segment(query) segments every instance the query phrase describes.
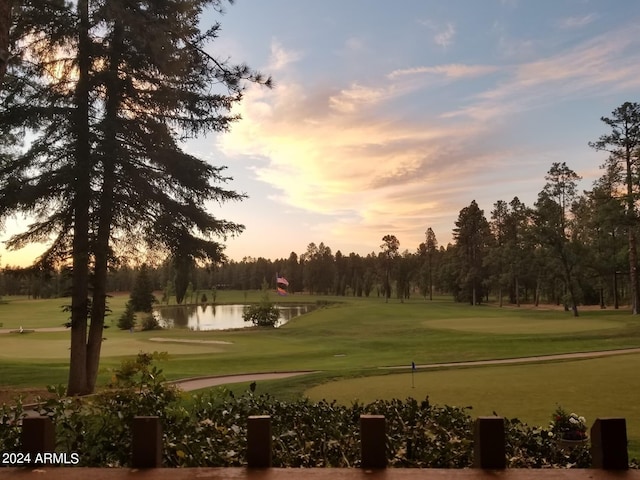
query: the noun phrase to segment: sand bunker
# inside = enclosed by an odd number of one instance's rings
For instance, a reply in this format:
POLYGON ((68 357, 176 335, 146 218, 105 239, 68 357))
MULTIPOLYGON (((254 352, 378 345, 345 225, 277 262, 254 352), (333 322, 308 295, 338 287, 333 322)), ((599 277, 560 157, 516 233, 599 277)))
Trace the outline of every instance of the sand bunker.
POLYGON ((224 344, 228 345, 232 344, 232 342, 212 340, 204 340, 188 339, 166 338, 155 337, 149 339, 150 341, 163 342, 181 343, 204 344, 224 344))

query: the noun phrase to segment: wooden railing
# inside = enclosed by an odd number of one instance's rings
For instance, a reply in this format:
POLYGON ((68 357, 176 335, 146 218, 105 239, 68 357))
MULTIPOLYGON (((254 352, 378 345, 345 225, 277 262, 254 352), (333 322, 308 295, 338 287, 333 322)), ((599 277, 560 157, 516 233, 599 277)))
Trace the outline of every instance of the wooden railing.
MULTIPOLYGON (((500 417, 478 417, 474 425, 474 468, 460 470, 387 468, 385 416, 363 414, 360 419, 361 454, 361 469, 341 469, 325 468, 291 469, 272 468, 272 441, 271 420, 270 416, 250 416, 247 425, 247 468, 197 468, 175 469, 162 468, 162 430, 160 417, 151 416, 135 417, 132 427, 132 468, 119 469, 58 467, 52 469, 50 465, 30 465, 26 468, 0 468, 0 479, 34 476, 68 480, 87 478, 91 480, 110 479, 121 480, 133 474, 140 478, 168 478, 180 480, 205 477, 212 479, 267 479, 280 480, 295 478, 355 480, 361 478, 377 478, 389 480, 444 479, 495 479, 496 475, 506 480, 517 480, 534 478, 576 480, 599 478, 640 480, 640 470, 629 470, 626 425, 625 418, 597 418, 590 432, 593 469, 507 469, 504 419, 500 417)), ((23 418, 21 438, 23 443, 21 453, 29 454, 33 460, 38 453, 55 451, 55 436, 52 421, 47 417, 23 418)))

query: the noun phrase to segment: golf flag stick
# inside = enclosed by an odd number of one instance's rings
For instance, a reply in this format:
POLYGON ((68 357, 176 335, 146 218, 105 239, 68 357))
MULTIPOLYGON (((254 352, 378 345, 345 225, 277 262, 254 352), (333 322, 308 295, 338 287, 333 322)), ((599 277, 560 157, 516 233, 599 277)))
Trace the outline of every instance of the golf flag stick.
POLYGON ((415 388, 414 374, 416 369, 415 361, 414 363, 413 360, 411 365, 412 371, 412 388, 415 388))

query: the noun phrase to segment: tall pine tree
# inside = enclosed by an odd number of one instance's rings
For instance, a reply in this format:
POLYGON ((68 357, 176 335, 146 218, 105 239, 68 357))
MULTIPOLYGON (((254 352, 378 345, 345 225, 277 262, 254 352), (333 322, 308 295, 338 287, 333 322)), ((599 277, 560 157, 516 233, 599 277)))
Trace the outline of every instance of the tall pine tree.
POLYGON ((574 270, 578 263, 579 257, 578 251, 579 245, 573 233, 573 221, 569 214, 573 207, 577 194, 577 183, 581 178, 563 162, 562 163, 554 162, 545 177, 547 181, 543 190, 539 193, 534 216, 536 230, 540 243, 548 248, 552 258, 558 261, 570 305, 574 316, 578 316, 578 303, 574 270))
POLYGON ((483 281, 487 276, 485 270, 484 259, 493 240, 489 224, 484 215, 484 211, 479 208, 474 199, 469 206, 462 209, 455 223, 453 233, 456 244, 456 249, 459 260, 458 283, 461 295, 467 298, 473 306, 479 304, 482 296, 485 292, 483 281))
POLYGON ((637 212, 636 201, 638 182, 640 182, 640 166, 638 162, 638 155, 640 151, 640 103, 626 102, 614 110, 610 117, 602 117, 601 119, 612 131, 599 137, 598 141, 589 143, 591 147, 597 150, 609 152, 609 156, 604 165, 607 170, 615 175, 616 182, 624 193, 623 196, 626 208, 626 226, 628 241, 628 254, 632 310, 633 315, 640 313, 640 282, 638 270, 637 237, 637 212))
POLYGON ((220 23, 203 32, 199 27, 205 8, 221 8, 223 0, 170 0, 166 1, 80 0, 74 4, 59 2, 25 2, 17 8, 13 42, 21 61, 12 62, 0 110, 0 128, 18 133, 29 131, 34 137, 28 148, 0 166, 0 216, 21 212, 32 214, 34 220, 27 231, 13 237, 9 245, 17 247, 33 241, 50 241, 50 247, 38 261, 45 265, 71 263, 73 270, 71 313, 72 337, 68 394, 85 394, 94 391, 99 361, 106 304, 106 272, 116 252, 145 245, 181 260, 180 266, 198 260, 218 262, 223 258, 223 246, 215 239, 242 231, 243 226, 213 217, 203 206, 209 201, 241 200, 243 195, 223 188, 223 167, 214 166, 181 150, 181 140, 212 131, 225 131, 237 117, 230 113, 231 107, 240 100, 247 82, 270 85, 271 81, 244 65, 235 65, 207 54, 206 46, 219 35, 220 23))

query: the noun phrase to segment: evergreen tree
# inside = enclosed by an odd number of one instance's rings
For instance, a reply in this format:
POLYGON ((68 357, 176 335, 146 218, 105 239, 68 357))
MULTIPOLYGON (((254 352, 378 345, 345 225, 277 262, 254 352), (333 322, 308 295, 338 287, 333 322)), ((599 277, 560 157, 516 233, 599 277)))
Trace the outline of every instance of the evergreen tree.
POLYGON ((383 277, 383 291, 385 298, 386 303, 391 295, 391 286, 392 274, 397 266, 396 263, 399 257, 399 249, 400 243, 396 236, 388 234, 382 238, 383 243, 379 246, 382 250, 380 258, 382 267, 384 272, 383 277))
POLYGON ((509 203, 509 209, 506 219, 506 237, 505 242, 506 258, 508 262, 511 281, 511 286, 510 301, 520 307, 520 301, 521 281, 526 272, 535 273, 531 260, 534 250, 529 231, 530 209, 516 196, 509 203))
POLYGON ((484 260, 492 240, 489 224, 484 215, 484 211, 479 208, 474 199, 469 206, 462 209, 455 224, 454 233, 454 238, 456 242, 456 250, 459 261, 458 282, 460 293, 470 301, 471 305, 479 305, 484 289, 483 281, 487 276, 485 269, 484 260))
POLYGON ((576 218, 576 226, 581 240, 585 246, 585 258, 592 273, 597 280, 597 285, 592 285, 599 292, 599 301, 601 308, 605 308, 607 302, 612 302, 615 309, 619 308, 619 299, 618 272, 623 270, 628 250, 628 243, 625 230, 625 206, 623 201, 617 197, 617 188, 612 176, 606 172, 600 179, 595 182, 593 189, 580 198, 575 212, 576 218))
POLYGON ((602 121, 611 128, 611 133, 601 135, 598 141, 588 143, 591 147, 597 150, 607 151, 609 155, 605 165, 609 172, 615 176, 617 185, 621 187, 626 208, 626 219, 625 226, 627 230, 628 244, 628 257, 631 292, 632 314, 640 314, 640 283, 638 271, 637 236, 637 209, 636 202, 638 182, 640 182, 640 165, 637 160, 640 152, 640 103, 626 102, 613 111, 611 117, 601 117, 602 121))
POLYGON ((438 245, 436 236, 432 228, 430 226, 425 232, 425 242, 420 243, 417 252, 422 264, 419 273, 419 284, 422 295, 432 301, 433 297, 435 258, 438 252, 438 245))
POLYGON ((52 2, 24 2, 18 6, 12 44, 20 47, 17 60, 10 63, 1 99, 0 130, 20 136, 29 131, 35 137, 26 150, 0 165, 0 215, 29 212, 36 218, 27 231, 12 238, 8 246, 16 248, 31 242, 53 239, 50 247, 38 261, 43 264, 72 263, 71 350, 68 394, 87 394, 95 389, 106 306, 106 275, 117 245, 119 250, 145 242, 150 250, 174 256, 180 274, 198 260, 217 262, 224 258, 217 237, 239 233, 243 226, 215 218, 204 209, 205 202, 239 200, 244 196, 219 186, 227 180, 222 169, 183 152, 178 141, 206 132, 226 130, 237 117, 228 112, 240 100, 246 81, 270 85, 270 81, 246 67, 211 57, 204 48, 219 34, 219 23, 202 32, 198 27, 204 8, 221 8, 223 0, 182 0, 129 2, 124 0, 99 1, 81 0, 74 3, 52 2))
POLYGON ((578 304, 574 271, 578 263, 579 255, 579 244, 573 236, 573 223, 569 215, 577 195, 577 183, 580 177, 563 162, 559 163, 555 162, 552 166, 545 177, 547 182, 544 188, 539 194, 536 204, 535 218, 536 232, 542 245, 547 246, 553 258, 559 262, 558 269, 561 273, 565 288, 568 294, 572 312, 574 316, 578 317, 578 304))
POLYGON ((505 287, 508 281, 508 277, 505 273, 508 263, 508 251, 506 247, 507 239, 508 204, 501 199, 494 203, 494 208, 491 212, 491 218, 490 227, 495 240, 488 254, 487 259, 493 274, 493 279, 498 288, 498 298, 499 306, 503 307, 503 287, 505 287))
POLYGON ((134 310, 134 311, 151 312, 154 304, 156 300, 153 293, 153 285, 149 274, 149 270, 146 264, 143 264, 140 269, 138 274, 132 291, 131 292, 129 302, 134 310))
POLYGON ((128 301, 125 306, 125 310, 118 320, 117 325, 121 330, 129 330, 135 327, 135 309, 131 301, 128 301))

